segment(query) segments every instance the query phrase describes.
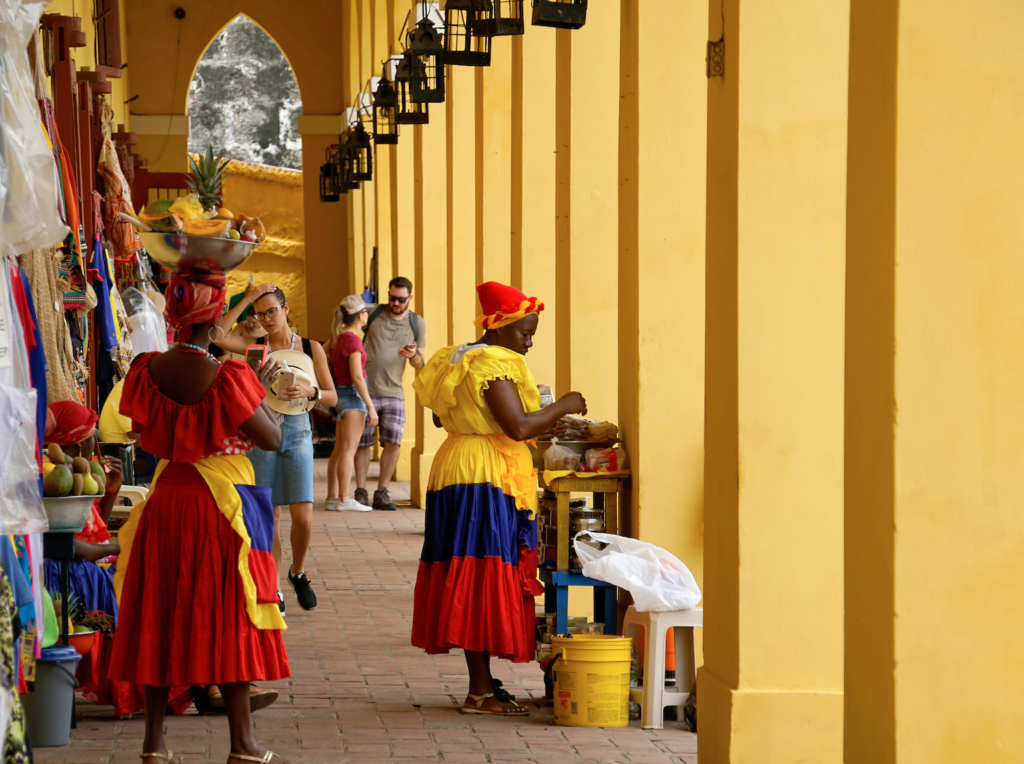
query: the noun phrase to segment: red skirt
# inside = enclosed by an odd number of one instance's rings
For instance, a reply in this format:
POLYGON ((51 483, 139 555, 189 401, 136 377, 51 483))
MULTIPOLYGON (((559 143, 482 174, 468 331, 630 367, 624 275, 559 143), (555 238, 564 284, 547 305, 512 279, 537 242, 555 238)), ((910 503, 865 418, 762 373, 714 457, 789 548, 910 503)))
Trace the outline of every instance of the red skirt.
POLYGON ((125 574, 109 679, 161 687, 185 686, 273 680, 289 677, 289 666, 281 631, 257 629, 248 618, 238 560, 241 541, 217 506, 205 481, 193 466, 180 463, 168 464, 147 502, 132 545, 130 564, 125 574))

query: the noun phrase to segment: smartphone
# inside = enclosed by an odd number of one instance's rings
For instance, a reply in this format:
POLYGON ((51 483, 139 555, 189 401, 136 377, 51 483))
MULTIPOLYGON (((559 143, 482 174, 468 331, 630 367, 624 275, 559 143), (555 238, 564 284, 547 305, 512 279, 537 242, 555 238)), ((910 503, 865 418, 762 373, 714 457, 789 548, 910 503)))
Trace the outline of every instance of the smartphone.
POLYGON ((257 373, 265 363, 268 352, 268 346, 264 344, 262 345, 250 345, 246 347, 245 354, 245 362, 257 373))
POLYGON ((277 378, 278 394, 279 399, 285 400, 283 396, 283 392, 286 388, 295 384, 295 372, 287 371, 279 374, 277 378))

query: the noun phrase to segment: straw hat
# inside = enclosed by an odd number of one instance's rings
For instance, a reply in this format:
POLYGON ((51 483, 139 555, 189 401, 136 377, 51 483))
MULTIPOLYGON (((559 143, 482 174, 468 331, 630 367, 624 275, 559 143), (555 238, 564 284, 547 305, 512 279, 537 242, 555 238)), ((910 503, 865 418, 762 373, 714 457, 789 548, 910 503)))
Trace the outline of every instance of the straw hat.
MULTIPOLYGON (((269 353, 267 361, 273 360, 282 365, 286 363, 290 371, 294 372, 296 383, 313 387, 317 385, 314 365, 312 359, 300 351, 288 350, 280 350, 269 353)), ((278 413, 291 415, 304 414, 311 410, 315 405, 315 401, 311 399, 303 399, 283 400, 278 397, 278 384, 276 379, 267 395, 265 401, 269 408, 278 413)))

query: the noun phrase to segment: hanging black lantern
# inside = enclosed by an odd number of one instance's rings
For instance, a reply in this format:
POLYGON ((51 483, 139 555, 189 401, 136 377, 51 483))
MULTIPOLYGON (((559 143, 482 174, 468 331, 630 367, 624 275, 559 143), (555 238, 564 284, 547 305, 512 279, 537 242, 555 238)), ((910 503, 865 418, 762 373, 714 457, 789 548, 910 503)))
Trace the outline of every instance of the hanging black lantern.
POLYGON ((358 181, 371 181, 373 176, 373 155, 371 138, 360 122, 353 128, 347 131, 342 138, 342 143, 348 146, 349 152, 349 161, 352 167, 352 177, 358 181))
POLYGON ((387 64, 385 64, 383 75, 377 86, 374 96, 373 108, 374 144, 398 144, 398 123, 396 118, 397 100, 395 89, 387 78, 387 64))
POLYGON ((357 190, 360 184, 353 178, 353 169, 351 159, 352 153, 347 145, 341 144, 336 156, 336 178, 335 182, 341 194, 342 193, 347 193, 351 190, 357 190))
POLYGON ((524 0, 492 0, 493 14, 490 23, 490 29, 492 36, 522 35, 525 31, 524 12, 524 0))
POLYGON ((321 165, 319 182, 321 202, 339 202, 339 197, 338 192, 334 185, 334 165, 329 161, 321 165))
POLYGON ((445 9, 445 64, 472 66, 489 66, 491 55, 491 22, 493 11, 491 0, 448 0, 445 9))
POLYGON ((425 124, 429 123, 429 104, 416 102, 412 96, 412 84, 417 60, 408 50, 402 57, 397 66, 395 77, 395 83, 397 91, 397 106, 396 119, 399 124, 408 124, 412 125, 425 124))
POLYGON ((532 18, 532 25, 574 30, 585 26, 588 0, 532 0, 533 13, 532 18))
POLYGON ((407 36, 408 49, 414 58, 412 73, 412 100, 416 103, 443 103, 445 98, 444 43, 442 36, 429 18, 422 18, 407 36))

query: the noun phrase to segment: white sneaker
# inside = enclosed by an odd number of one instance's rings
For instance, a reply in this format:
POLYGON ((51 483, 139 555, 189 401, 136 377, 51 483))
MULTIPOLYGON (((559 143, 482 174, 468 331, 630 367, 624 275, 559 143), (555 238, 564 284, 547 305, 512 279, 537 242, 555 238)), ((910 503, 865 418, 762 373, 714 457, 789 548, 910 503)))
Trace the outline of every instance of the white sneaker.
POLYGON ((335 511, 372 512, 372 507, 359 503, 354 498, 350 498, 343 501, 338 501, 332 509, 335 511))
POLYGON ((331 498, 327 498, 324 505, 324 509, 328 511, 337 511, 338 507, 337 506, 339 502, 339 497, 335 497, 331 498))

